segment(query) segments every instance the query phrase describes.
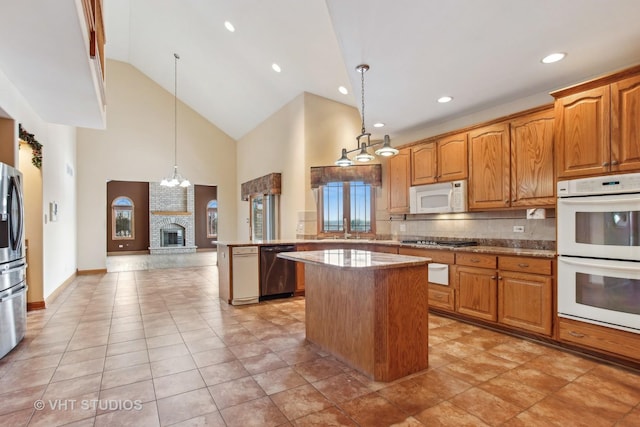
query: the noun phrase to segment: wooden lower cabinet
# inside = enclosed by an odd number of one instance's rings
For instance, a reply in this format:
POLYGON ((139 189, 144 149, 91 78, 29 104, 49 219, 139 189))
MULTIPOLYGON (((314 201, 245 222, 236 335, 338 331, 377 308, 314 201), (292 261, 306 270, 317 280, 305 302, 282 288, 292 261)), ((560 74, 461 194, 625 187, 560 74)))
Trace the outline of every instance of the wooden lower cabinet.
POLYGON ((512 272, 500 272, 498 283, 498 322, 529 331, 550 336, 552 332, 552 278, 548 276, 543 276, 512 272))
POLYGON ((619 355, 633 360, 637 362, 640 354, 640 334, 633 333, 568 319, 563 318, 559 318, 559 339, 583 347, 588 348, 615 355, 619 355))
POLYGON ((448 285, 445 285, 429 282, 428 287, 428 302, 430 307, 435 307, 451 311, 455 311, 455 290, 453 286, 453 272, 455 261, 455 254, 447 250, 438 250, 418 248, 408 247, 400 247, 397 253, 401 255, 419 256, 424 257, 431 258, 432 262, 449 265, 448 285))
POLYGON ((539 258, 512 256, 500 256, 471 253, 456 254, 457 272, 457 286, 456 309, 458 313, 484 320, 495 322, 511 327, 551 337, 553 330, 553 275, 552 260, 539 258))
POLYGON ((459 313, 485 320, 492 321, 497 321, 497 290, 496 271, 494 270, 461 266, 457 268, 457 277, 458 293, 456 301, 456 309, 459 313))

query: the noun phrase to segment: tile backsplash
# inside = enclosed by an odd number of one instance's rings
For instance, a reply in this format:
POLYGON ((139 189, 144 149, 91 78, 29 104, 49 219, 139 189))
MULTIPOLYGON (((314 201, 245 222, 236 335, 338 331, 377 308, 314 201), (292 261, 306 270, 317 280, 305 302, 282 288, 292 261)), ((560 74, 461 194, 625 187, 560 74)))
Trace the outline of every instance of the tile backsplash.
POLYGON ((396 215, 377 222, 378 234, 388 234, 391 239, 398 240, 414 237, 435 237, 460 239, 515 240, 534 240, 555 242, 556 236, 556 221, 554 209, 546 209, 546 219, 526 219, 526 210, 487 212, 478 212, 458 214, 402 215, 396 215))

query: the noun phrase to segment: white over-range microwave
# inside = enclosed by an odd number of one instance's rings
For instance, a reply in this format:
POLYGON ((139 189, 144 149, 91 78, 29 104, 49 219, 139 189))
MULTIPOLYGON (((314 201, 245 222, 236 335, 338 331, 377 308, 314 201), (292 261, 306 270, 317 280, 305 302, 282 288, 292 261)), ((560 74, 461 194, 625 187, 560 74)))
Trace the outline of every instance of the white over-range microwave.
POLYGON ((410 214, 431 213, 467 212, 467 180, 458 180, 456 181, 430 184, 426 185, 410 187, 410 214))

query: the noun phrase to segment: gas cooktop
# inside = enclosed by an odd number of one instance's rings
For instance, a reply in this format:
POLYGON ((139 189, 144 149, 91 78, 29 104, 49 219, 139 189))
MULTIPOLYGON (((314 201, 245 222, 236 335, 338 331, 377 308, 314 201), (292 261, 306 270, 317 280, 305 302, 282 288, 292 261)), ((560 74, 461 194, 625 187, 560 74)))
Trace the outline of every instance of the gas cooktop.
POLYGON ((456 247, 477 246, 477 241, 455 240, 401 240, 401 243, 418 245, 421 246, 445 246, 456 247))

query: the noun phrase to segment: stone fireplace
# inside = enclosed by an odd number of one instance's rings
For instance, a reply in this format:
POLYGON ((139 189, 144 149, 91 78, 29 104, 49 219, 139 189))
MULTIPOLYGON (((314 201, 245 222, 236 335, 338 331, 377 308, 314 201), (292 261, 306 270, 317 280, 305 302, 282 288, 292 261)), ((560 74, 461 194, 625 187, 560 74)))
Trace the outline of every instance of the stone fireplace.
POLYGON ((194 224, 194 187, 190 186, 186 188, 178 187, 163 187, 156 183, 149 183, 150 225, 150 245, 149 249, 151 254, 166 254, 191 253, 196 252, 194 224))

